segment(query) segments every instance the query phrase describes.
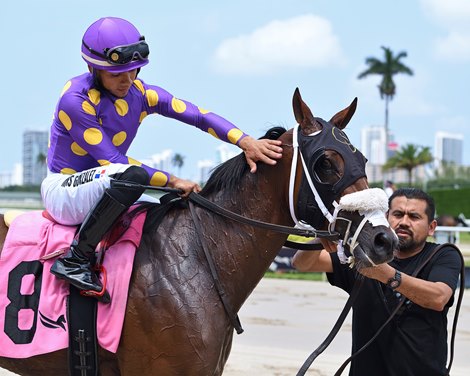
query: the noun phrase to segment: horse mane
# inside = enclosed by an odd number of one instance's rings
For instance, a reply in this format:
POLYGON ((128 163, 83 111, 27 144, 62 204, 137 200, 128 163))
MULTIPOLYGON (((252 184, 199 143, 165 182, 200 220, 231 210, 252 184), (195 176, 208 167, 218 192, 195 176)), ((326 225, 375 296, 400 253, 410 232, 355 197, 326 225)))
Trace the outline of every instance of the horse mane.
MULTIPOLYGON (((200 194, 204 196, 224 190, 229 194, 238 188, 241 180, 245 174, 249 171, 249 167, 246 161, 244 153, 240 154, 217 166, 212 173, 200 194)), ((153 231, 159 225, 166 213, 174 207, 178 207, 182 208, 187 207, 187 202, 183 200, 173 200, 178 197, 176 193, 170 193, 160 197, 160 204, 145 202, 138 203, 132 212, 127 214, 131 217, 135 216, 142 211, 147 211, 147 215, 144 227, 144 234, 153 231)), ((282 134, 286 132, 286 129, 282 127, 271 127, 261 139, 278 139, 282 134)))
MULTIPOLYGON (((244 153, 241 153, 236 156, 217 166, 212 172, 201 193, 202 195, 206 195, 217 192, 221 190, 225 190, 232 191, 238 188, 240 182, 243 176, 249 171, 249 167, 246 161, 244 153)), ((271 128, 261 137, 258 139, 268 139, 275 140, 279 138, 282 134, 286 132, 286 128, 277 126, 271 128)))

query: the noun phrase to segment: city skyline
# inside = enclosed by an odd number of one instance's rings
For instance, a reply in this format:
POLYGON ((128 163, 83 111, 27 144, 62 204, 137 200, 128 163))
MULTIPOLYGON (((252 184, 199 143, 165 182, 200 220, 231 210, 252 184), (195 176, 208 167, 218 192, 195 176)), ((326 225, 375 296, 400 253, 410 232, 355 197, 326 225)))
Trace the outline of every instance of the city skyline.
MULTIPOLYGON (((399 0, 392 2, 361 1, 357 2, 332 1, 272 0, 225 2, 195 2, 184 0, 177 2, 141 2, 146 12, 135 12, 135 5, 121 0, 104 0, 87 7, 81 3, 44 0, 23 6, 22 2, 6 2, 0 15, 0 30, 4 36, 14 36, 15 42, 9 46, 9 56, 22 57, 0 61, 5 74, 2 81, 7 91, 0 102, 4 134, 0 141, 2 152, 0 171, 11 170, 21 159, 21 134, 27 128, 49 128, 53 112, 64 84, 71 78, 88 71, 80 55, 81 39, 86 28, 99 17, 112 16, 127 18, 136 25, 150 45, 150 63, 141 70, 139 77, 147 83, 159 85, 174 95, 225 117, 254 138, 260 137, 272 126, 292 127, 295 121, 292 109, 292 95, 297 87, 314 114, 326 120, 358 98, 357 110, 345 131, 354 145, 360 145, 361 126, 383 124, 385 104, 379 94, 380 76, 373 76, 358 81, 358 74, 366 69, 365 59, 369 57, 383 59, 382 46, 388 47, 396 54, 405 50, 408 56, 401 61, 413 70, 414 76, 395 75, 396 94, 390 104, 389 128, 398 144, 412 143, 433 147, 435 132, 462 133, 466 140, 470 140, 470 111, 466 83, 470 81, 470 2, 462 0, 399 0)), ((132 158, 149 156, 160 150, 173 149, 184 156, 187 169, 197 170, 197 161, 212 158, 219 141, 197 129, 161 116, 147 116, 128 154, 132 158)), ((470 165, 470 148, 463 148, 463 164, 470 165)))
MULTIPOLYGON (((152 155, 139 158, 139 161, 152 167, 167 171, 198 182, 205 182, 210 175, 212 169, 239 153, 239 149, 226 143, 221 143, 213 149, 213 158, 200 159, 196 161, 196 168, 187 167, 184 162, 186 156, 173 149, 165 149, 152 155), (174 166, 173 159, 176 154, 180 154, 183 158, 183 166, 174 166)), ((383 126, 370 126, 361 128, 361 141, 358 147, 368 160, 367 173, 370 182, 380 181, 384 178, 380 166, 385 162, 384 137, 385 130, 383 126)), ((440 168, 443 161, 459 166, 462 162, 464 135, 457 133, 451 133, 439 131, 434 134, 434 149, 429 145, 435 160, 430 164, 434 168, 440 168)), ((24 168, 22 163, 17 163, 11 171, 0 171, 0 187, 25 184, 24 174, 31 174, 28 167, 24 168)), ((36 145, 32 154, 28 151, 23 150, 23 160, 36 162, 34 153, 41 154, 45 150, 38 150, 36 145)), ((23 147, 27 135, 34 140, 45 131, 27 130, 23 136, 23 147)), ((404 172, 400 171, 393 172, 394 180, 400 181, 405 178, 404 172)), ((399 148, 404 145, 397 145, 393 140, 393 135, 390 136, 389 148, 392 143, 399 148)), ((42 140, 43 145, 48 144, 42 140)), ((425 173, 420 170, 420 174, 425 173)))

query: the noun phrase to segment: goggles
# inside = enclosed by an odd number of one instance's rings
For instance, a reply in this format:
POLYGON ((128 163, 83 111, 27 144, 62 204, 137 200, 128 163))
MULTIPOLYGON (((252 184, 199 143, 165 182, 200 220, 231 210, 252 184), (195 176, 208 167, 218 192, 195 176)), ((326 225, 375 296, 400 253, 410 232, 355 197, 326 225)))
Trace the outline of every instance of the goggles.
POLYGON ((111 48, 105 48, 102 53, 95 50, 90 47, 82 40, 83 46, 94 55, 104 58, 109 63, 115 65, 122 65, 127 64, 135 60, 146 60, 149 54, 149 49, 148 45, 145 41, 144 36, 141 36, 139 41, 135 43, 127 45, 118 46, 111 48))

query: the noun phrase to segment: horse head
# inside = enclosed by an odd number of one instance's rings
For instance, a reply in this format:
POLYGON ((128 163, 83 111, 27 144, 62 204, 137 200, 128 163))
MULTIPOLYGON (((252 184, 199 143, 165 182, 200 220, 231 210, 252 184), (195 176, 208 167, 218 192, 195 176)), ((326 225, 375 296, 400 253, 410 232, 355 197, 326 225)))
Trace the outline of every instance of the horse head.
POLYGON ((293 164, 298 163, 302 168, 300 176, 298 167, 292 169, 298 172, 294 183, 291 176, 291 216, 298 227, 328 228, 331 232, 335 231, 339 233, 338 244, 340 259, 345 262, 352 262, 358 268, 371 266, 392 260, 397 243, 397 237, 389 225, 385 216, 388 206, 387 198, 383 189, 369 189, 365 171, 366 159, 359 150, 352 145, 343 130, 354 114, 357 104, 357 98, 346 108, 336 114, 328 121, 315 117, 302 99, 297 88, 293 97, 293 109, 298 125, 293 131, 293 164))

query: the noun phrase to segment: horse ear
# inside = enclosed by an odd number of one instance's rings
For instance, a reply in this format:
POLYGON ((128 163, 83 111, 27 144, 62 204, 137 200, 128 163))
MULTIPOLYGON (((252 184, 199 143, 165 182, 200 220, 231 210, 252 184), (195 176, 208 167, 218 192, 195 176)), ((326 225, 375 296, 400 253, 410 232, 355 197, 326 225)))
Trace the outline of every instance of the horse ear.
POLYGON ((346 108, 342 110, 333 116, 330 121, 332 123, 338 128, 340 129, 344 129, 354 114, 356 110, 357 104, 357 96, 352 102, 349 107, 346 108))
POLYGON ((302 99, 300 92, 298 88, 296 88, 293 97, 293 105, 294 115, 296 120, 300 126, 304 134, 310 134, 321 129, 322 128, 320 124, 316 122, 314 116, 309 108, 302 99))

